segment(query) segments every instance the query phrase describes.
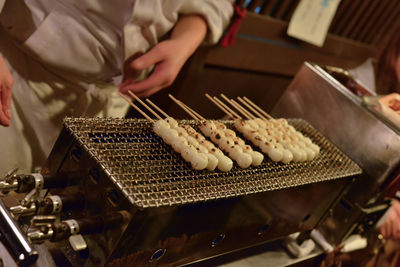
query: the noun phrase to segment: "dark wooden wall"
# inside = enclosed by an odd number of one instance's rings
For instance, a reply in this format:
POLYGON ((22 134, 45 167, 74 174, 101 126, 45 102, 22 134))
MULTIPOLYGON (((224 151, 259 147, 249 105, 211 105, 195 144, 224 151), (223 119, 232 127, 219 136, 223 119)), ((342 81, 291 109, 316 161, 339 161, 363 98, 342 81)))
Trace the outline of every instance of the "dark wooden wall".
POLYGON ((247 96, 260 105, 267 111, 272 108, 292 79, 304 61, 325 65, 330 65, 345 68, 351 68, 360 64, 370 57, 377 59, 382 49, 400 24, 400 1, 386 0, 342 0, 330 27, 328 36, 323 47, 317 47, 295 39, 286 35, 288 23, 299 0, 258 0, 253 1, 237 1, 237 4, 242 6, 248 10, 247 16, 243 21, 234 46, 224 48, 220 46, 200 48, 184 67, 174 84, 150 98, 172 115, 179 118, 189 117, 168 98, 167 94, 171 93, 198 111, 204 116, 210 118, 220 118, 224 115, 203 96, 207 92, 213 95, 223 93, 231 97, 242 96, 247 96))

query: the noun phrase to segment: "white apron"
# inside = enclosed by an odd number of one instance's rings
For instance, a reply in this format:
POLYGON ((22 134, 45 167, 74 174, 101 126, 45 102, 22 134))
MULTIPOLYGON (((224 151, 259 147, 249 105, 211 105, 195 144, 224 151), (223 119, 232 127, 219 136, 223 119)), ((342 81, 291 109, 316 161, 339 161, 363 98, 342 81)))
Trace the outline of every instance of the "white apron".
MULTIPOLYGON (((8 64, 15 81, 13 89, 12 118, 10 127, 0 127, 0 176, 13 167, 19 167, 21 172, 29 172, 43 164, 60 132, 62 120, 65 116, 81 116, 124 117, 129 105, 118 95, 116 85, 112 82, 120 76, 124 60, 137 52, 146 52, 171 30, 178 18, 178 14, 187 14, 194 13, 201 14, 207 19, 209 30, 206 41, 213 44, 218 40, 232 13, 231 0, 135 0, 19 0, 0 0, 0 23, 3 28, 0 32, 0 51, 8 64)), ((145 76, 147 72, 142 72, 141 79, 145 76)))

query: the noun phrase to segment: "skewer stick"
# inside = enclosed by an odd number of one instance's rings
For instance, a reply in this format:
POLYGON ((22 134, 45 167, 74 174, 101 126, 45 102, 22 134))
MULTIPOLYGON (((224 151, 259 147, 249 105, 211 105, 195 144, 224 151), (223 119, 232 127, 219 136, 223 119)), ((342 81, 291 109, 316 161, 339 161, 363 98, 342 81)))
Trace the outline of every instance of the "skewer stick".
POLYGON ((236 119, 236 117, 226 108, 218 102, 220 100, 216 98, 215 99, 210 96, 210 95, 206 93, 205 96, 219 108, 229 116, 233 119, 236 119))
POLYGON ((184 104, 184 103, 179 100, 177 100, 176 103, 193 118, 198 121, 201 121, 201 118, 197 117, 196 114, 193 113, 191 109, 184 104))
POLYGON ((233 105, 238 109, 245 113, 247 116, 247 118, 252 119, 253 119, 257 118, 237 102, 233 99, 230 99, 230 100, 232 104, 233 105))
POLYGON ((217 97, 213 97, 213 99, 229 112, 231 114, 237 118, 233 118, 236 119, 242 119, 240 115, 238 114, 224 103, 219 99, 217 97))
POLYGON ((154 123, 153 119, 152 119, 138 107, 130 100, 132 99, 130 99, 123 94, 119 92, 120 95, 134 108, 140 113, 148 120, 153 123, 154 123))
POLYGON ((228 111, 228 113, 232 114, 234 120, 238 119, 242 119, 242 117, 233 110, 219 99, 217 97, 213 97, 214 100, 222 107, 228 111))
POLYGON ((239 108, 229 99, 223 94, 221 94, 221 97, 232 106, 238 111, 245 117, 248 119, 249 119, 249 116, 239 108))
POLYGON ((161 120, 163 119, 153 110, 139 98, 132 92, 130 91, 127 92, 133 97, 140 103, 150 112, 158 119, 161 120))
MULTIPOLYGON (((234 108, 245 117, 248 118, 247 114, 246 114, 240 110, 241 109, 236 108, 234 104, 231 103, 233 102, 229 99, 223 94, 221 94, 221 97, 234 108)), ((220 99, 219 101, 222 103, 222 102, 220 99)), ((226 104, 225 106, 227 106, 226 104)))
POLYGON ((270 119, 273 119, 273 117, 267 113, 258 106, 256 104, 246 97, 243 97, 244 101, 245 100, 260 112, 265 116, 270 119))
POLYGON ((234 103, 232 102, 228 102, 239 112, 247 119, 251 119, 251 117, 239 107, 234 103))
POLYGON ((169 97, 178 105, 185 111, 194 119, 198 121, 200 121, 200 119, 187 108, 185 104, 182 104, 184 103, 178 100, 170 94, 169 93, 169 97))
POLYGON ((178 101, 183 105, 190 111, 201 120, 206 120, 205 118, 191 108, 181 101, 179 99, 178 101))
POLYGON ((258 116, 260 117, 258 118, 267 119, 267 117, 266 117, 255 109, 245 101, 242 98, 238 97, 237 98, 238 100, 254 113, 258 116))
POLYGON ((164 116, 167 117, 169 117, 169 115, 160 108, 150 100, 148 99, 146 99, 146 103, 147 102, 154 108, 164 116))

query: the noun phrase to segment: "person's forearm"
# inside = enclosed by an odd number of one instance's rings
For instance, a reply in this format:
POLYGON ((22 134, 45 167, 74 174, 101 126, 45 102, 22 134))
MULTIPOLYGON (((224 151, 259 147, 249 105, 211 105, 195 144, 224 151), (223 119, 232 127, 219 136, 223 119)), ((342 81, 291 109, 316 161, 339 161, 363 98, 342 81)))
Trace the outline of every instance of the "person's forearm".
POLYGON ((204 39, 207 33, 207 24, 203 17, 199 15, 185 15, 180 17, 177 23, 174 28, 170 37, 171 40, 177 40, 181 41, 185 44, 184 47, 184 51, 179 51, 186 53, 188 57, 194 52, 204 39))

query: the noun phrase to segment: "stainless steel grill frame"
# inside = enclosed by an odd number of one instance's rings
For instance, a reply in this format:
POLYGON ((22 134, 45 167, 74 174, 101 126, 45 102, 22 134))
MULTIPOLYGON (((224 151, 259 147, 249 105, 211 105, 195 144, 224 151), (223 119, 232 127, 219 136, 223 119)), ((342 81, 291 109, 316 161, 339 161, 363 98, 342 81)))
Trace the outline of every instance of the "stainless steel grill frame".
MULTIPOLYGON (((273 162, 267 156, 261 166, 245 169, 235 166, 230 172, 212 171, 195 171, 175 152, 157 136, 152 132, 152 124, 146 120, 136 119, 106 119, 66 118, 64 122, 65 127, 99 164, 130 202, 140 208, 167 206, 220 199, 282 189, 351 176, 361 173, 361 169, 306 122, 300 119, 290 119, 289 123, 321 147, 321 154, 314 161, 285 164, 273 162)), ((181 121, 182 124, 189 124, 196 127, 196 121, 181 121)), ((232 121, 223 121, 228 127, 232 128, 232 121)))
MULTIPOLYGON (((122 262, 122 266, 156 264, 178 265, 191 263, 276 239, 295 232, 304 232, 314 228, 351 183, 354 176, 361 172, 360 168, 306 122, 299 119, 288 120, 292 125, 321 146, 321 154, 313 162, 282 164, 266 159, 261 166, 242 169, 236 166, 229 172, 192 170, 189 164, 184 162, 180 156, 153 134, 151 123, 140 119, 103 119, 65 118, 63 129, 41 172, 52 174, 74 172, 82 173, 82 183, 62 190, 71 192, 80 191, 86 194, 88 201, 85 211, 77 214, 65 214, 66 218, 88 216, 126 210, 132 216, 126 223, 104 233, 85 236, 91 252, 88 259, 83 259, 72 250, 66 241, 51 245, 60 248, 74 266, 81 266, 92 260, 98 261, 98 247, 104 248, 104 260, 96 264, 101 265, 122 262), (155 261, 150 258, 161 250, 166 254, 155 261)), ((59 194, 60 189, 51 189, 50 194, 59 194)), ((223 121, 228 127, 232 127, 232 121, 223 121)), ((195 126, 195 121, 182 121, 195 126)))

